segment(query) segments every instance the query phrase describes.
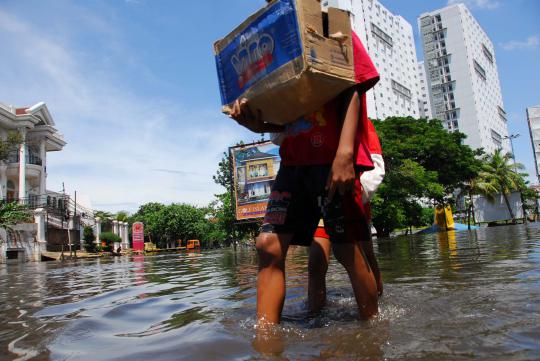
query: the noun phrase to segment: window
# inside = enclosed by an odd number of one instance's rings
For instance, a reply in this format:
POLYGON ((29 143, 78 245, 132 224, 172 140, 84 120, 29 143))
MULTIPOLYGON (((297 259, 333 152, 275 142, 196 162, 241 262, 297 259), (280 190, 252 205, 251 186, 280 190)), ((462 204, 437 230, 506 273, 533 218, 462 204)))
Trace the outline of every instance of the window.
POLYGON ((482 45, 482 49, 484 54, 488 61, 492 64, 494 63, 494 59, 493 55, 487 47, 483 44, 482 45))
POLYGON ((409 100, 411 100, 412 96, 412 93, 410 89, 404 86, 396 81, 392 79, 392 87, 394 91, 401 95, 409 100))
POLYGON ((505 110, 499 106, 497 106, 499 117, 500 115, 501 120, 504 120, 502 121, 507 122, 507 119, 505 110))
POLYGON ((474 67, 477 74, 485 81, 487 80, 486 73, 483 67, 475 60, 474 61, 474 67))
POLYGON ((394 47, 393 46, 393 41, 392 37, 385 32, 383 30, 373 23, 371 23, 372 33, 375 38, 377 38, 385 44, 390 48, 394 47))
POLYGON ((502 143, 502 137, 499 133, 492 129, 491 130, 491 137, 494 143, 499 147, 501 147, 502 143))

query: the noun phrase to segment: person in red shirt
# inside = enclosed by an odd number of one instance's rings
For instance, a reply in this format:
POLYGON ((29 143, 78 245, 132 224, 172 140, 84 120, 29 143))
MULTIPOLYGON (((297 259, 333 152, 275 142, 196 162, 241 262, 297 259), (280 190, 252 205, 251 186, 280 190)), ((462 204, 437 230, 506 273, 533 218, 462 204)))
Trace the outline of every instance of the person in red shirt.
POLYGON ((281 165, 272 190, 261 232, 256 242, 259 259, 259 267, 257 283, 257 316, 260 323, 279 323, 285 297, 285 258, 289 245, 295 234, 314 234, 320 219, 324 219, 325 229, 329 236, 335 257, 345 268, 349 275, 361 318, 368 319, 378 312, 378 298, 375 278, 358 245, 359 235, 356 225, 365 219, 361 198, 359 174, 374 168, 367 144, 368 124, 365 93, 378 81, 379 76, 357 35, 353 34, 354 59, 357 85, 341 94, 323 106, 320 110, 284 127, 260 122, 259 111, 252 112, 246 99, 235 102, 231 116, 242 125, 255 132, 281 132, 281 165))
MULTIPOLYGON (((379 297, 383 292, 383 283, 377 260, 374 253, 370 227, 371 213, 369 201, 383 180, 385 174, 384 161, 382 157, 382 150, 379 139, 373 124, 369 120, 368 127, 368 147, 375 167, 372 171, 363 172, 360 177, 361 189, 356 191, 354 195, 361 195, 363 220, 358 222, 355 227, 360 247, 367 260, 375 278, 379 297)), ((330 238, 325 230, 323 220, 321 220, 314 235, 309 234, 305 236, 299 235, 294 236, 290 244, 310 247, 308 266, 309 273, 308 284, 308 308, 311 313, 319 312, 324 306, 326 302, 326 275, 328 268, 331 247, 330 238)))

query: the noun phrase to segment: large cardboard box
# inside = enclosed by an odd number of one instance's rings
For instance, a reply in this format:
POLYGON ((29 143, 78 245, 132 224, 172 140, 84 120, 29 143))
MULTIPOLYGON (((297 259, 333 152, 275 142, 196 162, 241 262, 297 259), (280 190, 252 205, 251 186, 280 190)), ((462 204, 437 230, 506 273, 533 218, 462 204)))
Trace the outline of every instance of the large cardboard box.
POLYGON ((354 71, 350 16, 348 12, 333 8, 329 8, 327 13, 321 11, 320 0, 274 0, 246 20, 231 33, 214 45, 219 83, 224 113, 230 113, 232 105, 236 99, 247 98, 252 109, 260 110, 264 121, 279 124, 286 124, 316 110, 340 93, 354 84, 354 71))

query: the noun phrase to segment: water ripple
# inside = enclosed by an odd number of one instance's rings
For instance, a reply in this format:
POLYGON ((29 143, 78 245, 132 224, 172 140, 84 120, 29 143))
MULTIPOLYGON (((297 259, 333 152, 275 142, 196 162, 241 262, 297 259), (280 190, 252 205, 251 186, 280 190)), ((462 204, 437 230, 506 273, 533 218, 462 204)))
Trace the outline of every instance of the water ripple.
POLYGON ((0 266, 0 344, 11 353, 5 359, 118 360, 254 360, 265 359, 287 360, 534 360, 540 358, 540 228, 536 223, 466 232, 382 239, 374 243, 385 283, 385 295, 380 299, 378 316, 368 322, 360 322, 348 278, 341 266, 333 260, 329 266, 327 307, 317 316, 309 316, 306 309, 307 251, 302 248, 292 248, 287 261, 287 293, 282 324, 266 331, 257 328, 255 319, 257 256, 252 249, 226 250, 186 254, 122 257, 61 263, 34 263, 0 266))

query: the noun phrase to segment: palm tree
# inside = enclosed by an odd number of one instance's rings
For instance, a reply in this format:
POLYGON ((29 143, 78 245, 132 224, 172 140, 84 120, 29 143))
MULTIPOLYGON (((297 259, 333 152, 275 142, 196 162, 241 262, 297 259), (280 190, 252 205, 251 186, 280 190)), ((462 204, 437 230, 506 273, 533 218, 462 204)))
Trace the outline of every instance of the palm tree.
POLYGON ((485 171, 481 171, 476 177, 472 179, 464 186, 464 190, 468 196, 469 200, 467 209, 468 225, 468 229, 472 228, 471 227, 471 214, 473 218, 473 224, 476 224, 475 213, 473 198, 474 195, 481 195, 485 196, 488 201, 493 201, 495 195, 499 192, 497 188, 488 180, 488 175, 485 171))
POLYGON ((508 195, 517 190, 521 190, 525 187, 524 174, 517 171, 526 168, 520 163, 511 164, 512 154, 510 153, 502 154, 500 149, 495 151, 492 155, 488 155, 484 158, 484 162, 480 176, 484 178, 486 182, 490 184, 489 189, 492 197, 493 196, 492 189, 493 188, 497 189, 500 194, 501 192, 513 223, 515 223, 515 216, 513 212, 508 199, 508 195))
POLYGON ((115 220, 119 221, 124 222, 128 221, 129 217, 129 213, 126 211, 120 211, 118 212, 117 212, 115 216, 114 215, 115 220))

